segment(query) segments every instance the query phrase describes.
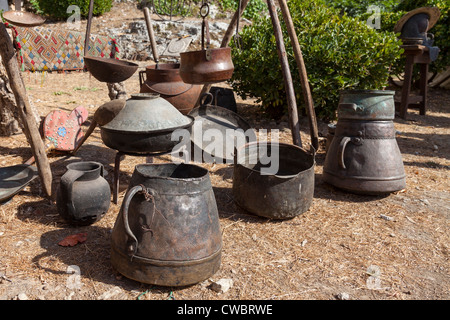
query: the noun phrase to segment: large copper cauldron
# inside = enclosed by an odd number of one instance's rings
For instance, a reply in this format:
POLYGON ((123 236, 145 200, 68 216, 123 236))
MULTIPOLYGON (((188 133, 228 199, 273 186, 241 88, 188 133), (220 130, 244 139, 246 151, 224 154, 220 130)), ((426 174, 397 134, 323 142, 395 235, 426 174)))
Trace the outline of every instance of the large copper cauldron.
POLYGON ((374 195, 393 192, 405 188, 405 174, 401 154, 396 141, 394 123, 395 109, 393 96, 395 91, 373 90, 351 90, 353 91, 343 91, 338 109, 338 121, 336 125, 334 136, 327 152, 323 170, 323 179, 328 183, 342 189, 353 193, 374 195))
POLYGON ((231 48, 227 47, 210 49, 210 39, 208 23, 205 18, 203 19, 202 26, 202 50, 196 51, 184 52, 180 53, 180 75, 185 83, 196 84, 209 84, 221 82, 231 78, 234 70, 234 66, 231 57, 231 48), (206 47, 205 45, 204 34, 206 29, 206 47))
POLYGON ((186 84, 181 78, 179 70, 181 65, 177 63, 172 64, 159 64, 146 67, 145 71, 140 71, 140 92, 145 93, 149 92, 159 94, 161 98, 165 99, 178 109, 183 114, 188 114, 195 106, 202 89, 202 85, 186 84), (145 73, 146 79, 143 78, 145 73))

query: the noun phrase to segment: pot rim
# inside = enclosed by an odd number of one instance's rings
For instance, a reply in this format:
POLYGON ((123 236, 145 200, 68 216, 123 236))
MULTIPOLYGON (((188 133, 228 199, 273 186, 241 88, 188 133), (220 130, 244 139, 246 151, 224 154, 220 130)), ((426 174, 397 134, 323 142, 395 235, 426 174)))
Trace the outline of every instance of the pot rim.
MULTIPOLYGON (((231 47, 224 47, 220 48, 215 48, 203 49, 199 50, 182 52, 180 53, 180 57, 189 55, 196 54, 207 51, 215 52, 220 51, 224 52, 229 51, 231 54, 231 47)), ((182 65, 182 62, 179 63, 182 65)))
POLYGON ((71 170, 78 171, 82 171, 87 173, 96 171, 97 170, 103 166, 100 162, 94 161, 76 161, 78 162, 73 162, 67 165, 66 168, 71 170), (79 168, 76 167, 78 166, 82 166, 84 165, 86 166, 90 165, 94 165, 92 167, 92 169, 86 170, 82 170, 79 168))
POLYGON ((145 163, 136 165, 135 168, 136 171, 143 176, 147 178, 166 180, 177 181, 191 181, 193 180, 198 181, 203 180, 209 178, 209 172, 207 169, 200 166, 194 164, 184 163, 179 163, 179 164, 172 162, 168 162, 170 163, 145 163), (153 175, 144 174, 143 172, 139 171, 140 168, 145 167, 159 167, 170 166, 179 166, 194 167, 198 169, 203 172, 201 176, 197 177, 176 178, 163 176, 153 175))
POLYGON ((156 130, 140 131, 120 130, 108 127, 105 127, 108 125, 102 126, 100 126, 100 129, 109 132, 119 133, 126 134, 155 134, 172 132, 178 129, 184 129, 189 128, 193 125, 195 120, 192 116, 188 115, 183 115, 191 120, 188 124, 176 127, 173 127, 156 130))
POLYGON ((367 89, 345 89, 347 90, 342 90, 341 89, 340 94, 347 94, 345 95, 352 94, 364 94, 383 95, 394 95, 396 91, 392 90, 383 90, 373 89, 375 90, 367 89))
MULTIPOLYGON (((302 173, 312 170, 314 170, 315 164, 315 150, 311 145, 312 151, 308 151, 301 147, 291 144, 276 142, 278 143, 274 143, 267 141, 266 144, 268 145, 272 145, 280 147, 286 147, 299 150, 303 152, 312 157, 312 165, 309 167, 294 174, 288 175, 277 175, 279 174, 270 175, 268 176, 276 177, 282 179, 289 179, 297 176, 302 173)), ((238 152, 253 145, 257 145, 261 143, 261 141, 254 141, 256 142, 251 142, 241 146, 237 151, 235 155, 235 165, 240 166, 252 172, 260 174, 262 170, 256 170, 237 162, 237 156, 238 152)))
POLYGON ((157 64, 146 66, 146 70, 148 70, 152 72, 154 71, 158 72, 171 71, 178 71, 180 67, 180 63, 166 63, 162 64, 157 64), (168 66, 169 66, 169 68, 165 68, 168 66), (155 67, 159 66, 158 67, 158 68, 155 67))

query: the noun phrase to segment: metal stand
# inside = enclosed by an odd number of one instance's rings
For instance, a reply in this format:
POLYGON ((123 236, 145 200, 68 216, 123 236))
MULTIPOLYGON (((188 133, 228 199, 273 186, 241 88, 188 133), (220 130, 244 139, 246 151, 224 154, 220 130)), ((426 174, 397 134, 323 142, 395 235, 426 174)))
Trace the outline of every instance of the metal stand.
POLYGON ((164 155, 170 153, 170 152, 153 153, 145 154, 130 153, 119 151, 118 151, 115 157, 114 175, 113 190, 113 200, 114 204, 117 204, 118 200, 119 183, 120 163, 126 155, 135 156, 145 156, 146 158, 146 163, 153 163, 153 157, 158 156, 164 155))

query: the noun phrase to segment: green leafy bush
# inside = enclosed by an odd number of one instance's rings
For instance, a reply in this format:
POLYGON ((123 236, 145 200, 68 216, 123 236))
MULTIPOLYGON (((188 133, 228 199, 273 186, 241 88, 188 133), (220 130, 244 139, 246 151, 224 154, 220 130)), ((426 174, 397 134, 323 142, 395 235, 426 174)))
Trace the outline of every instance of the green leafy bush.
POLYGON ((389 12, 393 10, 402 0, 380 0, 376 1, 370 0, 325 0, 326 4, 330 6, 341 10, 341 12, 346 14, 352 17, 356 17, 367 12, 368 8, 372 5, 379 6, 382 12, 389 12))
MULTIPOLYGON (((399 47, 399 42, 393 33, 381 33, 370 28, 364 23, 351 17, 339 15, 339 10, 327 7, 324 3, 316 0, 290 0, 288 4, 304 58, 317 115, 321 118, 334 119, 341 89, 381 89, 388 83, 389 67, 398 59, 402 52, 399 47)), ((248 97, 255 98, 271 116, 277 118, 287 112, 286 95, 272 24, 270 18, 262 17, 255 20, 251 26, 246 26, 241 33, 241 49, 233 48, 232 53, 235 70, 230 83, 235 91, 244 99, 248 97)), ((304 105, 299 74, 287 32, 283 23, 283 35, 299 108, 304 105)), ((279 21, 283 21, 281 14, 279 21)))
MULTIPOLYGON (((251 20, 255 19, 263 13, 267 13, 267 5, 266 1, 262 0, 250 0, 245 9, 242 15, 245 18, 251 20)), ((238 9, 239 0, 216 0, 223 10, 230 10, 234 12, 238 9)))
MULTIPOLYGON (((87 17, 89 10, 89 0, 60 0, 56 1, 52 0, 30 0, 31 3, 35 11, 39 13, 50 17, 54 19, 66 19, 71 16, 73 12, 67 12, 68 7, 72 5, 76 5, 80 8, 80 12, 82 17, 87 17)), ((110 10, 112 6, 113 0, 95 0, 94 3, 93 15, 97 16, 101 15, 110 10)))

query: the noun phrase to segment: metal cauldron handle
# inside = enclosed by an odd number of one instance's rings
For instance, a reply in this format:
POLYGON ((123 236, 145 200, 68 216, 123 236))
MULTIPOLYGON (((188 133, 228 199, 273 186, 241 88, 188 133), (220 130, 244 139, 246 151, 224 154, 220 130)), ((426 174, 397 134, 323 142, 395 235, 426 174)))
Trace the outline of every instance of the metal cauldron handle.
MULTIPOLYGON (((123 204, 122 210, 124 227, 125 228, 125 232, 134 242, 134 244, 130 244, 127 248, 128 254, 133 258, 137 251, 138 245, 138 241, 136 237, 133 233, 129 225, 128 212, 129 206, 133 197, 138 193, 148 194, 151 189, 147 189, 144 185, 137 185, 130 189, 127 193, 124 199, 123 204)), ((152 198, 146 196, 146 201, 150 201, 152 198)))
POLYGON ((145 70, 141 70, 140 72, 139 70, 139 77, 140 87, 143 87, 141 86, 145 83, 144 76, 145 72, 146 72, 145 70))
POLYGON ((202 26, 201 33, 202 31, 201 40, 201 44, 202 50, 205 50, 205 57, 207 61, 211 61, 210 37, 209 28, 209 24, 207 20, 207 16, 208 16, 210 10, 208 2, 204 2, 201 7, 200 12, 200 14, 202 18, 202 26), (205 34, 206 36, 206 46, 205 43, 205 34))
POLYGON ((170 97, 180 95, 187 92, 188 91, 192 89, 194 85, 192 83, 187 89, 183 89, 185 90, 179 92, 165 93, 161 91, 154 89, 156 88, 151 88, 145 81, 142 86, 141 84, 141 87, 144 86, 149 89, 155 93, 159 94, 161 96, 166 96, 170 97))
POLYGON ((344 157, 345 149, 349 141, 350 143, 351 139, 350 137, 343 137, 341 141, 340 142, 338 152, 338 161, 339 165, 342 169, 346 169, 346 167, 344 161, 344 157))

